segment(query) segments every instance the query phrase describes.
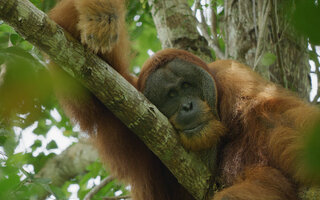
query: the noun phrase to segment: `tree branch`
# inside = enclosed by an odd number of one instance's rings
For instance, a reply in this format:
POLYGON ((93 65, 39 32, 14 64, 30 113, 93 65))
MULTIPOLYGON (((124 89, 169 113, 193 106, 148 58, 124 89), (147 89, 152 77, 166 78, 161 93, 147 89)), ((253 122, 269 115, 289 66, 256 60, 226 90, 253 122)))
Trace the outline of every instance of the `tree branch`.
POLYGON ((165 116, 161 114, 155 106, 149 103, 149 101, 113 69, 97 56, 87 50, 76 40, 71 37, 71 36, 28 1, 24 0, 2 0, 0 3, 0 18, 13 27, 21 35, 27 40, 49 55, 53 61, 61 67, 72 76, 78 80, 86 87, 109 109, 145 143, 162 161, 176 177, 181 184, 197 199, 204 199, 210 187, 209 183, 212 177, 212 173, 204 163, 199 159, 195 153, 189 153, 181 146, 176 133, 165 116))
POLYGON ((84 198, 84 200, 91 200, 92 197, 97 193, 105 186, 109 183, 114 180, 114 177, 113 176, 109 176, 105 178, 100 182, 100 184, 95 187, 89 192, 88 192, 84 198))
POLYGON ((128 199, 132 198, 128 195, 124 196, 120 196, 114 197, 104 197, 103 200, 117 200, 124 199, 128 199))
MULTIPOLYGON (((200 23, 197 19, 197 25, 206 40, 207 40, 209 47, 213 49, 216 55, 219 59, 224 59, 225 57, 224 53, 221 50, 218 44, 218 42, 217 35, 213 36, 213 38, 211 38, 208 32, 208 26, 205 19, 204 15, 203 10, 200 9, 201 22, 200 23)), ((200 2, 199 3, 200 5, 200 2)))
MULTIPOLYGON (((36 175, 36 177, 47 178, 51 178, 51 184, 58 187, 63 185, 66 181, 82 173, 86 172, 86 167, 94 162, 98 159, 98 154, 96 149, 92 147, 92 145, 84 142, 80 142, 73 145, 68 148, 60 154, 51 159, 47 161, 45 165, 36 175)), ((48 191, 44 190, 38 193, 39 199, 43 199, 48 195, 48 191)))
POLYGON ((216 0, 213 0, 209 2, 211 13, 211 29, 213 37, 216 38, 218 37, 217 30, 218 21, 217 16, 217 4, 216 0))

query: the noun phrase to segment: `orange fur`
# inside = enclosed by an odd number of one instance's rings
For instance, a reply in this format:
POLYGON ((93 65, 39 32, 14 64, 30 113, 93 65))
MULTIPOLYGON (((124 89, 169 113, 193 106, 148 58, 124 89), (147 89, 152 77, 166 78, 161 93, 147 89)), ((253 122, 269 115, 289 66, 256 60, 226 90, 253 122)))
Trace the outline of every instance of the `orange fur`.
POLYGON ((248 200, 252 199, 257 200, 297 200, 297 194, 295 186, 291 183, 288 180, 281 172, 273 168, 267 167, 258 166, 251 168, 247 168, 236 180, 234 185, 218 193, 215 196, 214 200, 218 199, 237 200, 248 200))
MULTIPOLYGON (((320 115, 319 110, 300 99, 290 92, 274 84, 263 79, 246 66, 231 60, 219 61, 209 64, 209 69, 216 81, 218 88, 220 111, 220 116, 223 122, 230 130, 229 136, 225 140, 225 146, 222 150, 221 163, 220 163, 222 182, 226 185, 234 185, 237 177, 245 169, 249 166, 255 166, 259 165, 272 167, 279 170, 287 180, 297 184, 308 184, 317 182, 308 173, 305 169, 301 157, 304 146, 303 142, 306 136, 305 132, 316 120, 320 115)), ((257 192, 256 196, 259 196, 259 192, 257 192)))
MULTIPOLYGON (((151 151, 139 140, 137 136, 126 127, 87 90, 58 67, 54 63, 50 63, 50 70, 55 79, 56 85, 56 93, 62 106, 69 117, 73 120, 79 123, 82 130, 88 132, 99 151, 102 161, 107 164, 113 174, 119 178, 132 186, 131 194, 133 199, 140 200, 192 200, 193 198, 177 181, 171 173, 151 151)), ((79 40, 91 50, 97 53, 127 79, 131 83, 136 87, 136 78, 132 77, 128 70, 129 44, 125 28, 124 15, 124 0, 61 0, 49 14, 49 16, 79 40), (100 14, 111 13, 116 13, 118 22, 114 21, 113 28, 118 28, 110 30, 109 24, 103 24, 99 19, 91 21, 86 19, 86 15, 94 15, 97 19, 100 14), (111 41, 103 38, 101 43, 94 42, 90 44, 84 36, 89 33, 95 35, 94 37, 109 37, 114 38, 115 33, 119 35, 116 42, 111 41), (92 23, 96 22, 96 26, 92 23), (108 47, 111 43, 112 47, 108 47)))
MULTIPOLYGON (((306 129, 314 124, 320 114, 319 110, 300 99, 290 92, 272 83, 265 80, 246 66, 231 60, 223 60, 212 63, 207 66, 202 64, 199 58, 182 50, 169 49, 158 52, 145 63, 138 81, 138 88, 143 89, 147 77, 158 68, 175 58, 179 58, 194 63, 206 70, 212 75, 217 86, 218 94, 219 115, 224 126, 228 128, 228 133, 217 135, 223 139, 219 166, 220 184, 231 187, 222 191, 216 195, 215 200, 222 199, 225 195, 232 199, 293 199, 297 197, 294 189, 296 185, 315 183, 317 180, 305 170, 301 157, 303 150, 306 129), (239 181, 239 177, 247 170, 253 170, 251 175, 253 183, 262 181, 260 179, 263 175, 263 184, 257 187, 245 180, 239 181), (257 167, 265 167, 265 170, 261 170, 257 176, 253 176, 257 167), (282 190, 274 190, 274 185, 284 186, 282 190), (277 168, 276 177, 273 173, 277 168), (289 198, 287 194, 294 195, 289 198)), ((207 145, 207 141, 195 137, 193 142, 182 138, 183 143, 192 149, 202 145, 207 145)), ((206 133, 201 136, 206 137, 206 133)))
POLYGON ((134 84, 136 79, 130 75, 128 70, 129 66, 129 55, 130 53, 129 42, 125 25, 125 0, 62 0, 50 11, 49 16, 57 23, 79 40, 81 40, 83 44, 88 46, 90 50, 91 50, 99 55, 112 66, 130 82, 134 84), (111 22, 107 23, 110 17, 111 22))
POLYGON ((217 120, 212 112, 211 108, 209 106, 206 102, 201 102, 198 104, 202 107, 201 109, 203 113, 202 114, 203 121, 207 121, 208 123, 199 133, 195 135, 189 136, 180 131, 182 127, 179 126, 176 122, 176 120, 177 114, 173 115, 169 120, 174 126, 178 130, 180 139, 182 143, 185 148, 193 151, 197 151, 210 148, 217 145, 222 136, 226 133, 226 129, 222 124, 221 122, 217 120))
MULTIPOLYGON (((305 171, 300 158, 303 147, 306 127, 312 126, 312 120, 319 115, 319 111, 296 97, 289 92, 272 83, 266 81, 242 64, 229 60, 217 61, 208 65, 197 57, 185 51, 170 49, 161 51, 156 54, 145 63, 138 81, 128 72, 129 44, 125 27, 125 17, 124 0, 61 0, 50 13, 50 17, 68 31, 91 50, 99 55, 119 72, 131 83, 141 91, 143 91, 147 77, 159 67, 176 58, 190 62, 201 67, 211 74, 217 86, 220 121, 212 120, 206 131, 198 138, 187 139, 181 138, 187 146, 194 149, 202 145, 212 146, 221 140, 220 159, 219 165, 220 185, 231 186, 216 194, 213 200, 226 199, 296 199, 295 189, 296 183, 301 184, 313 183, 315 180, 305 171), (210 133, 213 129, 222 124, 229 129, 227 133, 221 127, 210 133), (207 142, 206 137, 210 137, 213 142, 207 142)), ((59 77, 61 81, 57 81, 57 95, 68 116, 77 121, 83 130, 88 132, 93 139, 100 153, 102 159, 119 179, 123 180, 132 185, 132 195, 135 200, 190 200, 194 199, 177 181, 171 173, 151 151, 127 128, 89 92, 51 62, 50 66, 53 76, 59 77)))
POLYGON ((205 149, 208 149, 218 144, 219 141, 226 131, 224 126, 218 120, 212 119, 211 119, 206 127, 198 134, 196 136, 188 137, 184 134, 180 134, 180 138, 182 143, 185 148, 193 151, 197 151, 205 149))

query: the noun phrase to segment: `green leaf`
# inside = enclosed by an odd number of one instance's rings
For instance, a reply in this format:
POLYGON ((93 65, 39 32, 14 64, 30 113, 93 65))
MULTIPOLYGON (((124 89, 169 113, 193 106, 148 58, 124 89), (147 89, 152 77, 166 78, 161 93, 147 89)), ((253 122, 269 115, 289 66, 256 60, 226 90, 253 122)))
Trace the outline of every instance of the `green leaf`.
POLYGON ((312 172, 319 175, 320 167, 320 148, 319 150, 320 144, 320 120, 318 120, 318 122, 311 132, 311 134, 307 141, 306 150, 306 154, 305 159, 306 157, 307 161, 308 166, 312 172))
POLYGON ((26 165, 26 160, 27 160, 23 153, 16 153, 18 154, 14 154, 8 157, 7 164, 12 165, 16 167, 20 167, 21 168, 25 163, 26 165))
POLYGON ((34 144, 31 146, 32 150, 33 151, 37 149, 37 148, 42 146, 42 141, 38 139, 36 140, 35 140, 34 144))
POLYGON ((27 41, 22 41, 18 44, 18 48, 19 47, 25 50, 26 51, 31 51, 33 49, 33 45, 31 44, 27 41))
POLYGON ((293 15, 293 21, 292 19, 293 24, 298 31, 309 38, 311 43, 314 44, 319 45, 320 43, 320 34, 319 36, 320 30, 320 8, 319 4, 316 4, 314 0, 295 0, 296 6, 296 8, 293 15))
POLYGON ((61 188, 57 187, 51 185, 50 187, 53 192, 55 197, 60 200, 65 200, 67 199, 66 196, 61 188))
POLYGON ((194 4, 194 0, 188 0, 187 2, 190 7, 194 4))
POLYGON ((58 148, 58 147, 55 141, 52 140, 51 142, 47 144, 46 148, 49 150, 51 149, 55 149, 58 148))
POLYGON ((1 69, 1 65, 5 62, 6 58, 6 56, 4 54, 0 53, 0 71, 1 69))
POLYGON ((3 145, 5 151, 8 156, 12 155, 14 152, 15 147, 16 149, 17 144, 16 139, 15 141, 14 137, 7 137, 5 141, 4 147, 3 145))
POLYGON ((30 2, 34 4, 38 9, 41 9, 41 1, 39 0, 30 0, 30 2))
POLYGON ((102 163, 98 161, 97 161, 93 163, 87 167, 87 169, 93 177, 95 177, 99 175, 100 175, 101 170, 102 172, 103 167, 102 163))
POLYGON ((32 180, 36 183, 43 184, 47 184, 47 185, 51 183, 51 179, 49 178, 35 178, 32 180))
POLYGON ((13 33, 15 33, 14 29, 10 26, 6 24, 1 24, 0 27, 0 32, 13 33))
POLYGON ((0 48, 3 48, 8 47, 9 37, 9 33, 0 33, 0 48))
POLYGON ((38 124, 37 128, 33 130, 33 134, 34 133, 38 135, 43 135, 47 133, 51 127, 46 125, 45 120, 46 119, 41 119, 38 123, 38 124))
POLYGON ((10 40, 13 45, 17 45, 19 42, 23 40, 18 34, 11 34, 10 36, 10 40))
POLYGON ((19 58, 26 59, 30 61, 32 61, 38 64, 38 60, 37 62, 34 57, 29 53, 23 49, 17 46, 13 46, 2 50, 1 52, 9 54, 7 55, 9 56, 13 56, 15 58, 19 58))
POLYGON ((3 145, 5 142, 7 138, 8 137, 3 134, 1 134, 1 130, 3 129, 0 129, 0 146, 4 146, 3 145))
POLYGON ((45 153, 40 153, 37 157, 33 157, 31 153, 30 153, 31 155, 28 159, 28 160, 32 165, 33 163, 35 173, 38 173, 43 167, 49 159, 55 157, 56 155, 57 154, 51 153, 48 155, 43 154, 45 153))
POLYGON ((272 53, 268 52, 264 54, 261 60, 261 64, 265 66, 269 66, 273 64, 274 64, 274 61, 275 63, 277 57, 272 53))
POLYGON ((47 12, 53 8, 57 1, 55 0, 41 0, 42 5, 41 10, 45 12, 47 12))
POLYGON ((0 198, 3 199, 11 199, 10 196, 12 196, 12 192, 20 183, 20 178, 17 174, 18 172, 18 168, 8 166, 6 167, 2 167, 0 173, 1 173, 0 180, 0 189, 1 187, 0 194, 0 198), (10 195, 9 197, 7 196, 10 195))

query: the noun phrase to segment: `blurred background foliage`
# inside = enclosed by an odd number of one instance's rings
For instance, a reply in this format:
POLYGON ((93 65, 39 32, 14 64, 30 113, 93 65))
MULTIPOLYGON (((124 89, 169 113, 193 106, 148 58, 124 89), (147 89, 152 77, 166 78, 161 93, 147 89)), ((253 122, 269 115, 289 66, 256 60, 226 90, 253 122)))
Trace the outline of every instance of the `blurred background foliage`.
MULTIPOLYGON (((100 162, 96 162, 87 167, 87 173, 81 174, 65 182, 63 186, 59 187, 52 186, 50 179, 36 176, 48 160, 63 151, 67 146, 77 142, 79 137, 86 137, 79 133, 78 129, 73 127, 59 106, 53 94, 52 83, 41 54, 36 48, 22 38, 8 25, 0 21, 0 199, 38 199, 39 190, 47 190, 52 195, 47 199, 82 199, 91 188, 109 175, 100 162), (67 145, 63 147, 54 138, 47 136, 53 129, 61 133, 60 137, 69 141, 67 145), (25 139, 24 134, 31 137, 25 139), (28 145, 25 140, 29 140, 28 145)), ((161 49, 148 4, 146 0, 128 1, 127 23, 132 43, 132 62, 131 67, 133 72, 137 73, 144 62, 152 53, 161 49)), ((295 0, 296 9, 292 16, 292 21, 297 30, 308 38, 310 48, 305 50, 309 52, 311 62, 315 63, 316 69, 311 72, 319 76, 319 54, 316 50, 316 46, 320 44, 320 9, 318 1, 308 0, 295 0)), ((307 152, 310 168, 316 172, 320 172, 320 121, 310 139, 307 152)), ((100 199, 106 196, 125 195, 129 193, 129 188, 113 180, 95 195, 94 199, 100 199)), ((45 12, 51 9, 55 4, 57 0, 31 0, 32 3, 45 12)), ((218 17, 223 17, 223 0, 216 0, 214 6, 214 12, 220 10, 218 17)), ((268 55, 263 62, 269 63, 274 61, 274 55, 268 55)), ((222 36, 219 41, 219 45, 223 49, 224 44, 222 36)), ((194 4, 194 0, 188 0, 190 7, 194 4)), ((218 33, 222 31, 218 24, 218 33)), ((204 2, 203 7, 209 7, 204 2)), ((316 97, 318 100, 319 94, 318 90, 316 97)))

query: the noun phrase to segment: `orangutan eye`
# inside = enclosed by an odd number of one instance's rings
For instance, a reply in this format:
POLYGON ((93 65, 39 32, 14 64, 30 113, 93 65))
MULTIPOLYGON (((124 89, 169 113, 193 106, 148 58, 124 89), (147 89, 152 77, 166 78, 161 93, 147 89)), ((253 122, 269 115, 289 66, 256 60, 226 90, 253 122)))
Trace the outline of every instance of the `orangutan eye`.
POLYGON ((187 82, 183 82, 181 86, 183 89, 186 89, 191 87, 191 84, 187 82))
POLYGON ((176 95, 177 97, 177 91, 171 89, 168 93, 168 96, 171 98, 175 97, 176 95))

